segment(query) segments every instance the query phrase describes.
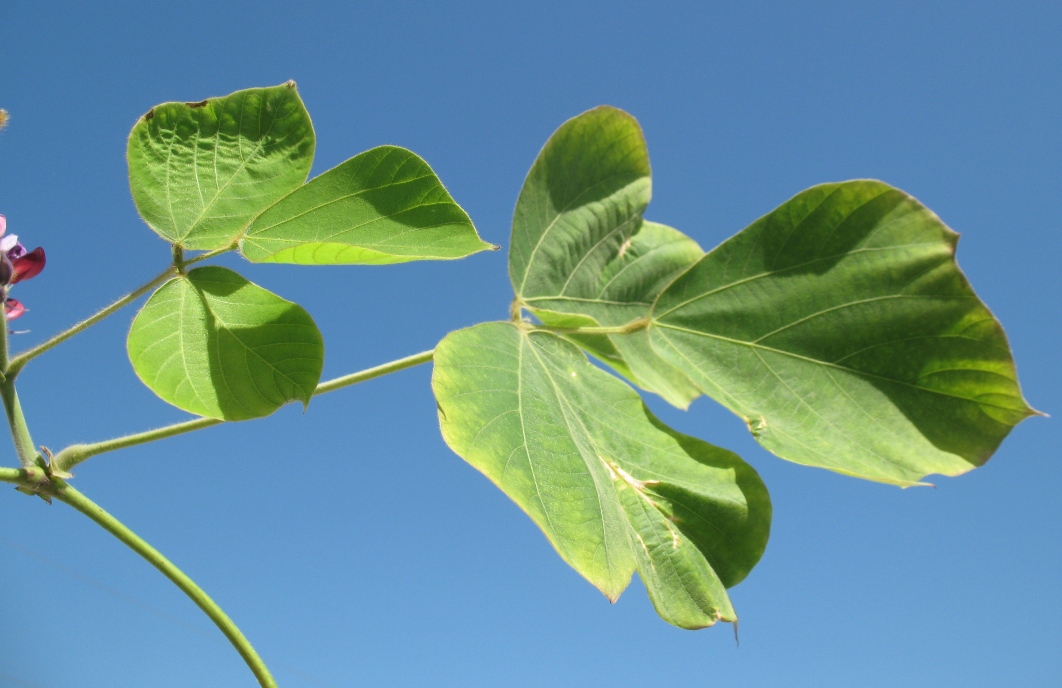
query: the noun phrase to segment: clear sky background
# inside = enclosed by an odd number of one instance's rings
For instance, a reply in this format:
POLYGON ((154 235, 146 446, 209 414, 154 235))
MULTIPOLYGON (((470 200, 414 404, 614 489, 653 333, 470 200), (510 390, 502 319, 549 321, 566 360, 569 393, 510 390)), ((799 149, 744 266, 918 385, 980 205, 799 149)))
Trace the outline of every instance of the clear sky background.
MULTIPOLYGON (((26 347, 84 317, 162 270, 169 248, 140 221, 129 196, 124 156, 126 136, 139 115, 163 100, 193 100, 295 79, 313 119, 318 139, 314 175, 376 144, 402 144, 426 158, 487 240, 507 246, 512 211, 523 177, 548 135, 567 118, 604 102, 629 110, 644 126, 653 166, 655 196, 646 217, 676 226, 709 249, 802 189, 820 182, 877 177, 916 195, 962 235, 957 258, 978 292, 1007 328, 1026 396, 1039 410, 1062 415, 1059 360, 1062 167, 1062 6, 1053 2, 535 3, 11 2, 0 4, 0 103, 13 117, 0 139, 0 212, 28 245, 46 247, 49 267, 17 292, 29 308, 14 348, 26 347)), ((657 617, 637 579, 614 606, 562 562, 530 520, 487 480, 449 451, 439 436, 428 365, 316 399, 310 406, 95 458, 78 468, 75 484, 189 571, 241 626, 285 687, 406 686, 1057 686, 1062 684, 1062 473, 1059 420, 1034 417, 1017 428, 986 467, 931 488, 901 490, 785 463, 758 447, 737 418, 705 398, 683 413, 649 399, 666 423, 740 453, 761 472, 775 503, 772 538, 761 564, 731 593, 742 623, 740 648, 726 624, 695 633, 671 628, 657 617)), ((251 675, 217 630, 161 575, 75 511, 2 488, 0 492, 0 688, 252 686, 251 675)), ((326 378, 431 348, 447 331, 505 316, 511 296, 503 251, 457 261, 373 267, 253 266, 232 255, 221 262, 309 310, 326 336, 326 378)), ((128 309, 28 366, 19 388, 36 440, 56 450, 185 419, 138 383, 123 343, 135 309, 128 309)), ((0 465, 15 465, 14 451, 0 443, 0 465)))

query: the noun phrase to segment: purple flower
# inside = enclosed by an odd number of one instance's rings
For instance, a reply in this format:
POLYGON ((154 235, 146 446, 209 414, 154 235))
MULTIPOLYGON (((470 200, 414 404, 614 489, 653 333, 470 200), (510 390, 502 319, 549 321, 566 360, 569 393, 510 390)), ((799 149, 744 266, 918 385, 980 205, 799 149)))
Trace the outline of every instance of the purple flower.
POLYGON ((23 314, 26 309, 19 301, 8 297, 8 288, 12 285, 35 276, 43 270, 46 260, 43 248, 39 247, 30 252, 19 242, 17 235, 6 235, 6 218, 0 214, 0 288, 2 292, 6 321, 14 320, 23 314))

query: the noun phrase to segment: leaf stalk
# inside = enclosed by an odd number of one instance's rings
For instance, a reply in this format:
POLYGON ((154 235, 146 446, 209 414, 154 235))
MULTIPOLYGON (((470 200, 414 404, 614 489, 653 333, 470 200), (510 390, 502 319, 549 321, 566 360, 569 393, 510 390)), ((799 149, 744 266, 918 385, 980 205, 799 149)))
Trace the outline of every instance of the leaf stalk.
MULTIPOLYGON (((65 473, 88 458, 104 453, 134 446, 229 422, 221 419, 202 417, 179 423, 96 443, 71 445, 55 455, 51 463, 52 470, 61 473, 65 473)), ((316 387, 312 396, 316 396, 422 364, 431 361, 435 350, 430 350, 323 382, 316 387)))
MULTIPOLYGON (((71 338, 111 315, 177 274, 177 269, 171 266, 145 284, 120 298, 113 303, 89 317, 38 345, 15 356, 8 362, 4 356, 4 372, 9 381, 13 379, 29 361, 71 338)), ((6 331, 4 337, 5 341, 4 350, 6 355, 6 331)))
POLYGON ((630 322, 620 326, 606 327, 577 327, 573 328, 555 327, 537 324, 529 324, 529 329, 560 334, 605 335, 620 335, 629 334, 647 328, 649 324, 649 318, 639 318, 630 322))

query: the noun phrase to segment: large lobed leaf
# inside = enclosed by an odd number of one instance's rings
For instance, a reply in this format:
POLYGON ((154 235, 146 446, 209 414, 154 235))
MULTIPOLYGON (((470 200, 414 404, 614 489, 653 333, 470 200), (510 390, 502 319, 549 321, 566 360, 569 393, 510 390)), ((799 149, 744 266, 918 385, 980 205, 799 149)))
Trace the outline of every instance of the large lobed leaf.
MULTIPOLYGON (((670 281, 704 255, 699 245, 675 229, 641 219, 651 195, 650 165, 644 139, 638 122, 626 112, 610 107, 598 107, 566 122, 552 135, 537 158, 521 190, 514 215, 509 270, 518 304, 531 310, 545 324, 561 327, 588 326, 619 326, 647 316, 655 298, 670 281)), ((628 336, 574 336, 569 338, 643 388, 658 394, 682 409, 701 393, 685 375, 654 354, 645 331, 628 336)))
POLYGON ((232 271, 221 267, 201 267, 169 281, 157 290, 134 320, 127 343, 130 359, 139 378, 164 400, 193 414, 226 420, 243 420, 268 415, 284 404, 297 400, 308 404, 323 370, 323 338, 309 314, 303 309, 251 283, 232 271))
POLYGON ((128 160, 131 191, 138 210, 149 226, 168 241, 188 249, 207 250, 230 246, 250 219, 267 206, 301 185, 306 179, 312 164, 315 142, 312 123, 292 81, 275 87, 249 89, 195 103, 167 103, 154 107, 135 124, 128 141, 128 160))
POLYGON ((732 453, 678 433, 660 423, 627 385, 590 364, 577 348, 553 334, 529 331, 510 323, 487 323, 450 334, 436 349, 433 382, 443 436, 452 449, 488 477, 530 515, 565 561, 613 600, 622 592, 637 569, 660 615, 672 624, 695 629, 736 617, 724 588, 742 581, 763 553, 770 525, 770 501, 757 473, 732 453))
POLYGON ((663 357, 684 371, 702 390, 744 418, 760 443, 783 458, 856 476, 905 485, 932 473, 957 475, 985 463, 1013 426, 1034 412, 1022 398, 1008 344, 1000 324, 977 297, 953 259, 957 235, 911 196, 875 180, 818 185, 800 194, 709 253, 660 295, 652 312, 651 343, 663 357))

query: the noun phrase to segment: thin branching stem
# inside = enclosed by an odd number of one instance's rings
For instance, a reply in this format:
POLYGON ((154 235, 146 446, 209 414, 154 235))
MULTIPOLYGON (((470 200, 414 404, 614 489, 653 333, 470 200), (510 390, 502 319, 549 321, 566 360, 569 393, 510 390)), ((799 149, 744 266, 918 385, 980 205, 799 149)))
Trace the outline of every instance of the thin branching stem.
POLYGON ((178 273, 175 267, 169 267, 153 279, 82 321, 42 343, 13 357, 4 368, 7 378, 13 379, 29 361, 85 330, 126 306, 178 273))
MULTIPOLYGON (((158 440, 214 426, 227 421, 211 418, 197 418, 191 420, 151 430, 92 444, 79 444, 71 445, 55 455, 51 464, 55 472, 65 473, 81 462, 93 456, 158 440)), ((435 350, 430 350, 320 383, 315 389, 313 397, 431 361, 435 350)))
POLYGON ((277 684, 257 652, 236 625, 211 597, 178 567, 128 527, 80 492, 61 479, 53 476, 44 484, 37 482, 24 470, 0 467, 0 481, 18 484, 21 488, 33 491, 49 500, 54 499, 70 506, 93 521, 135 552, 162 573, 193 601, 215 624, 238 652, 263 688, 277 688, 277 684))

